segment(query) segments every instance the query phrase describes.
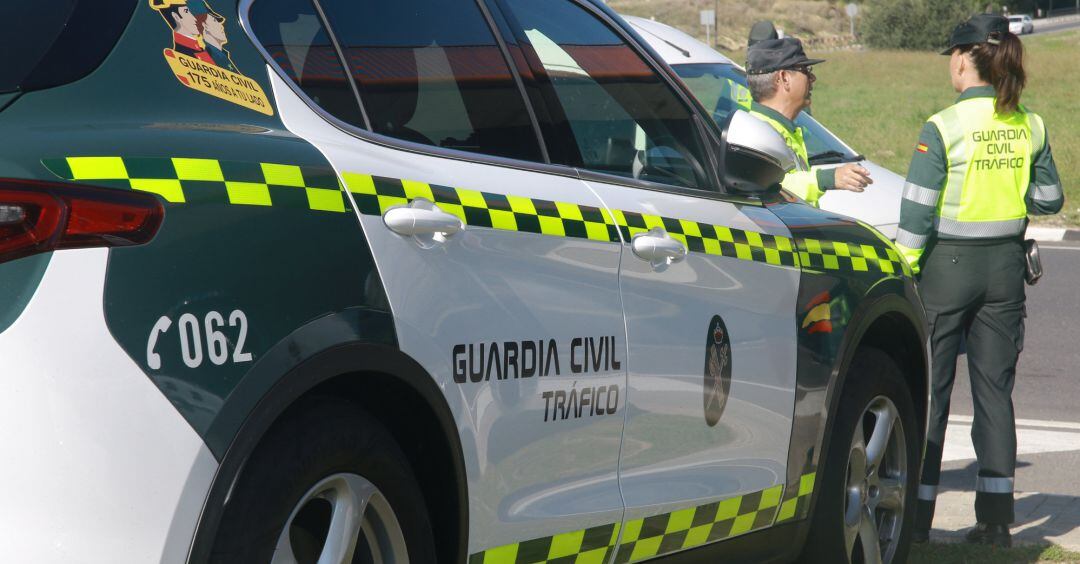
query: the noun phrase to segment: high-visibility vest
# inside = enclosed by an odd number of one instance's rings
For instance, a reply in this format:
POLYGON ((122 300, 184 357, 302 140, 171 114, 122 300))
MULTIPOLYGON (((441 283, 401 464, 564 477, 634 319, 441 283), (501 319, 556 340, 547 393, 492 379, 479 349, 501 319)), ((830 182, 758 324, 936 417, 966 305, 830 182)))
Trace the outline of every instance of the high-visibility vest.
POLYGON ((816 207, 820 198, 824 193, 819 186, 816 172, 809 170, 808 157, 808 152, 803 135, 803 129, 796 126, 794 132, 790 131, 782 124, 768 115, 752 110, 750 114, 772 126, 784 139, 788 147, 795 153, 797 164, 797 170, 787 174, 782 183, 783 188, 803 199, 816 207))
POLYGON ((1026 228, 1027 210, 1025 199, 1031 179, 1031 168, 1035 157, 1043 148, 1046 138, 1045 126, 1039 116, 1024 109, 1005 116, 995 114, 995 98, 979 97, 961 101, 930 118, 940 133, 946 153, 948 174, 943 193, 927 190, 925 205, 937 205, 935 229, 941 238, 953 239, 1005 237, 1022 234, 1026 228))

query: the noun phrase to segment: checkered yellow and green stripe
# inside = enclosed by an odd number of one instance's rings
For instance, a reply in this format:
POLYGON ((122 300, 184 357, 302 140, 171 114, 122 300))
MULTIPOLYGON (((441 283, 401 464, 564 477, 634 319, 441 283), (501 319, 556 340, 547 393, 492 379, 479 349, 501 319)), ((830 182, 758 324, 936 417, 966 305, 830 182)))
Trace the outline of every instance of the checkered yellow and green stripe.
POLYGON ((83 156, 42 160, 43 165, 56 175, 67 180, 154 193, 173 204, 220 203, 233 205, 291 207, 327 212, 345 212, 350 208, 333 170, 327 167, 195 158, 155 158, 102 156, 83 156))
POLYGON ((872 245, 790 238, 693 221, 620 210, 608 211, 595 207, 477 191, 369 175, 345 172, 343 176, 346 188, 351 192, 361 213, 380 216, 393 206, 404 205, 417 198, 428 199, 444 211, 460 218, 466 225, 609 242, 630 241, 634 235, 659 227, 684 244, 692 252, 788 267, 889 274, 911 273, 906 264, 895 249, 888 245, 872 245))
POLYGON ((615 549, 620 530, 620 524, 614 523, 577 531, 507 545, 490 549, 471 555, 468 564, 606 564, 611 554, 615 549))
MULTIPOLYGON (((585 205, 471 190, 345 171, 342 178, 361 214, 382 215, 390 208, 423 197, 462 220, 467 226, 609 242, 630 241, 634 235, 659 227, 686 246, 690 252, 733 258, 776 266, 825 271, 841 271, 910 276, 910 268, 891 244, 869 245, 773 235, 687 220, 620 210, 608 210, 585 205)), ((52 173, 67 180, 156 193, 170 203, 222 203, 231 205, 292 207, 327 212, 346 212, 351 207, 333 170, 328 167, 194 158, 155 158, 104 156, 79 156, 41 161, 52 173)))
POLYGON ((579 238, 604 242, 620 242, 619 236, 611 217, 604 209, 584 205, 478 191, 356 173, 346 172, 343 176, 344 184, 352 195, 360 212, 369 215, 382 215, 392 207, 406 204, 418 198, 422 198, 432 202, 445 212, 456 216, 469 226, 563 237, 579 238))
POLYGON ((893 246, 859 244, 836 241, 823 241, 807 238, 798 238, 797 242, 798 246, 799 263, 804 270, 825 270, 876 273, 895 275, 911 276, 911 270, 907 263, 893 246))
POLYGON ((784 489, 784 485, 777 485, 764 490, 676 511, 593 528, 496 547, 471 555, 468 564, 528 564, 541 563, 590 564, 596 562, 607 562, 612 551, 616 551, 615 562, 620 564, 639 561, 724 540, 771 526, 776 518, 784 489))
POLYGON ((810 497, 814 488, 816 477, 816 472, 811 472, 802 475, 797 483, 790 484, 787 488, 775 522, 779 523, 805 518, 809 511, 810 497))
POLYGON ((662 228, 673 238, 681 242, 692 252, 735 258, 778 266, 798 267, 799 263, 793 241, 789 237, 772 235, 681 219, 676 219, 627 211, 615 210, 613 214, 625 241, 629 241, 636 235, 658 227, 662 228))
POLYGON ((723 540, 771 526, 775 518, 783 490, 783 485, 777 485, 765 490, 664 514, 626 522, 615 563, 634 562, 723 540))

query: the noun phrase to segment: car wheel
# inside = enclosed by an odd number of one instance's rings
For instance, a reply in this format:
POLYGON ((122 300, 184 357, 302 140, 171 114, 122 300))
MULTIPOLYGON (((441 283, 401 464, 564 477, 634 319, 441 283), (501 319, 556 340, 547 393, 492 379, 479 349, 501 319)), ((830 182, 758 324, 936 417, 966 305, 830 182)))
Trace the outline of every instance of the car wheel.
POLYGON ((838 409, 805 555, 809 562, 888 563, 906 561, 914 521, 920 457, 919 440, 920 434, 910 393, 900 370, 891 357, 876 349, 864 348, 858 352, 850 366, 838 409))
POLYGON ((368 563, 435 562, 434 541, 423 498, 406 457, 391 436, 378 421, 349 402, 337 399, 309 400, 274 425, 246 463, 230 496, 214 544, 212 562, 294 563, 339 562, 368 563))

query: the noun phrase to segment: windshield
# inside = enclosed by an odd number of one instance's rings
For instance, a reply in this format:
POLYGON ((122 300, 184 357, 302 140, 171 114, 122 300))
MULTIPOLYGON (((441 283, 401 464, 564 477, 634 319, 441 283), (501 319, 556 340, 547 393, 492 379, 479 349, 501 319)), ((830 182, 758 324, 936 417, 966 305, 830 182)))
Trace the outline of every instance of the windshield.
MULTIPOLYGON (((745 74, 733 65, 718 63, 706 63, 702 64, 677 64, 672 67, 702 104, 713 113, 713 119, 721 125, 735 109, 749 110, 751 99, 745 74)), ((839 162, 858 159, 860 157, 807 113, 802 111, 795 121, 796 125, 802 128, 811 164, 822 164, 826 162, 839 162)))
POLYGON ((1023 21, 1023 17, 1019 16, 1013 16, 1009 17, 1009 22, 1021 22, 1023 21))

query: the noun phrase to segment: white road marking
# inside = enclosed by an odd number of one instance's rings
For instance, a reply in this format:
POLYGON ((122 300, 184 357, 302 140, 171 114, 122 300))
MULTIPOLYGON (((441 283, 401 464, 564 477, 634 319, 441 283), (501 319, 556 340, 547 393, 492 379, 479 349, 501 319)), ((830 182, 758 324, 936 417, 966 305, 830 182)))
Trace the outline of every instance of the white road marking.
MULTIPOLYGON (((1080 451, 1080 423, 1017 419, 1017 455, 1075 451, 1080 451)), ((974 448, 970 437, 972 416, 950 416, 946 435, 942 462, 972 460, 976 458, 974 448)))
POLYGON ((1050 246, 1040 245, 1040 250, 1046 249, 1059 250, 1080 251, 1080 247, 1074 247, 1054 246, 1050 246))
MULTIPOLYGON (((1021 419, 1017 419, 1016 423, 1018 427, 1035 427, 1061 429, 1070 429, 1080 431, 1080 422, 1069 422, 1045 420, 1021 419)), ((949 424, 955 423, 971 425, 973 422, 973 416, 953 415, 949 417, 949 424)))

